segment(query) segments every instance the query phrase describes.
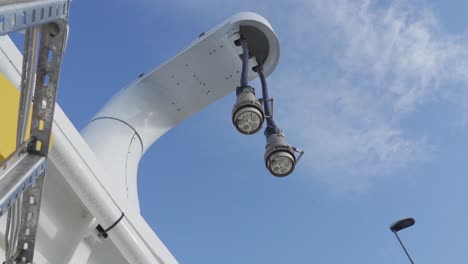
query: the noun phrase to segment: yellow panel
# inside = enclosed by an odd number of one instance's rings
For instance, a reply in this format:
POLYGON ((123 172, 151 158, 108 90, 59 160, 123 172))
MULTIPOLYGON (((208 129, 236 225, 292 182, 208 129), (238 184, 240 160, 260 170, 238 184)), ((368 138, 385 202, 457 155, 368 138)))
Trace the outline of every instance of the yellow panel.
MULTIPOLYGON (((0 162, 10 155, 15 150, 16 146, 16 136, 19 102, 20 93, 18 89, 2 74, 0 74, 0 162)), ((29 128, 28 126, 26 138, 29 138, 29 128)))

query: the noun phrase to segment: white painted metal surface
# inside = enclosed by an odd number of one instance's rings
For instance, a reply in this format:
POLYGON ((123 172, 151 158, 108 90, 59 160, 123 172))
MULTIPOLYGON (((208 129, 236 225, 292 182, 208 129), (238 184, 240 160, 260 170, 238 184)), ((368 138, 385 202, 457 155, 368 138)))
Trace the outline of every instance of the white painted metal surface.
POLYGON ((8 36, 0 36, 0 72, 4 74, 10 81, 14 85, 20 88, 22 65, 22 55, 8 36))
MULTIPOLYGON (((54 147, 49 156, 49 164, 38 231, 36 254, 37 263, 44 263, 59 264, 72 262, 79 263, 114 263, 105 258, 106 254, 97 255, 94 251, 113 246, 112 252, 119 251, 122 258, 116 263, 177 263, 174 257, 151 229, 140 214, 135 214, 124 205, 117 204, 109 194, 108 190, 99 180, 106 171, 102 169, 94 154, 59 106, 57 104, 54 122, 54 147), (97 238, 96 224, 101 224, 104 228, 112 225, 120 216, 122 211, 128 212, 123 220, 113 229, 109 233, 109 238, 105 240, 97 238), (74 254, 78 249, 89 241, 89 237, 95 237, 98 241, 89 253, 82 250, 82 254, 74 254), (103 243, 110 245, 104 246, 99 246, 103 243), (95 218, 94 225, 90 225, 95 218), (104 259, 95 259, 100 256, 104 259)), ((6 54, 4 59, 0 55, 0 63, 6 70, 2 72, 12 83, 20 77, 15 69, 13 65, 21 65, 22 57, 17 57, 18 61, 6 54)), ((12 42, 4 39, 0 44, 0 50, 11 50, 15 48, 12 42)), ((3 242, 5 218, 0 218, 0 243, 3 242)), ((110 260, 114 260, 119 254, 114 254, 110 260)), ((5 245, 1 244, 0 250, 3 251, 5 245)))
POLYGON ((134 130, 124 123, 111 119, 99 119, 92 122, 82 131, 88 144, 92 147, 94 152, 108 171, 109 179, 104 179, 104 185, 109 186, 109 192, 119 204, 124 204, 129 208, 139 215, 139 202, 138 198, 136 177, 128 177, 137 174, 137 166, 142 154, 142 147, 141 142, 134 130), (103 141, 102 132, 108 133, 103 141), (93 131, 98 133, 89 133, 93 131))
MULTIPOLYGON (((36 251, 37 263, 93 263, 178 263, 173 256, 142 217, 139 211, 137 184, 137 171, 139 160, 144 153, 158 138, 183 120, 234 90, 239 83, 241 63, 240 59, 241 49, 234 44, 241 26, 251 26, 263 33, 268 42, 268 54, 264 66, 267 75, 273 71, 279 59, 279 46, 276 36, 268 22, 261 16, 251 13, 241 13, 230 18, 192 43, 188 48, 149 74, 137 80, 114 97, 95 117, 83 131, 83 138, 57 104, 53 127, 54 147, 49 156, 49 163, 40 218, 36 251), (98 238, 95 227, 99 224, 105 228, 110 227, 120 216, 123 211, 126 215, 109 233, 109 239, 98 238)), ((8 38, 4 37, 0 39, 0 70, 14 85, 19 85, 22 57, 8 38)), ((4 235, 4 218, 0 218, 0 236, 4 235)), ((257 75, 251 70, 249 78, 254 79, 257 75)))

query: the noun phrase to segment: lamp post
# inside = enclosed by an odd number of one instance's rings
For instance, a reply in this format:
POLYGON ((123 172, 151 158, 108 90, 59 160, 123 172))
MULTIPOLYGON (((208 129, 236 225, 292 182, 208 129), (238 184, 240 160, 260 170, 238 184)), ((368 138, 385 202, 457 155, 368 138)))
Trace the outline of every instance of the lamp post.
POLYGON ((390 229, 395 235, 403 249, 411 263, 414 264, 414 262, 410 256, 406 248, 401 240, 398 235, 398 232, 401 230, 405 229, 414 225, 415 224, 415 220, 412 218, 406 218, 393 223, 390 227, 390 229))

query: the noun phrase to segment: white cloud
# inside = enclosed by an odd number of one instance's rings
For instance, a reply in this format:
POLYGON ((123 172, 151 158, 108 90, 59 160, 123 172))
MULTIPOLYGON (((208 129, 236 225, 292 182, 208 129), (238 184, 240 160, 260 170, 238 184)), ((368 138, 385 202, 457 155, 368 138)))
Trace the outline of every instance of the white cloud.
MULTIPOLYGON (((284 87, 310 87, 299 94, 289 94, 285 99, 282 95, 278 107, 282 109, 277 111, 280 126, 285 128, 289 141, 298 145, 307 151, 301 166, 306 166, 308 170, 313 170, 305 177, 314 176, 340 190, 357 190, 369 185, 374 177, 382 177, 410 165, 429 159, 432 153, 433 147, 423 138, 409 138, 399 126, 398 117, 391 109, 391 101, 384 96, 380 97, 368 87, 354 86, 347 79, 339 80, 331 80, 327 83, 317 75, 307 80, 303 80, 299 83, 291 80, 283 81, 283 78, 277 80, 284 87)), ((292 75, 292 79, 297 76, 292 75)))
MULTIPOLYGON (((277 94, 276 106, 279 123, 285 130, 289 141, 307 150, 302 165, 312 171, 311 175, 339 189, 352 190, 361 189, 371 184, 375 178, 387 175, 430 158, 434 148, 428 139, 411 136, 401 125, 402 119, 413 114, 418 107, 438 96, 457 100, 453 93, 444 88, 453 83, 466 85, 468 74, 468 48, 465 36, 445 35, 431 11, 402 1, 394 1, 383 6, 369 0, 326 0, 277 2, 271 8, 271 1, 255 2, 253 9, 265 15, 278 31, 282 48, 282 56, 278 69, 272 77, 272 95, 277 94)), ((197 9, 218 14, 217 8, 210 8, 212 1, 196 1, 197 9)), ((250 2, 236 0, 236 8, 250 2)), ((460 102, 468 102, 467 95, 460 97, 460 102)), ((191 8, 190 2, 183 1, 186 8, 191 8)))
POLYGON ((401 125, 402 119, 410 116, 421 105, 436 98, 444 96, 454 99, 454 93, 445 90, 450 84, 459 82, 466 87, 467 60, 466 37, 445 35, 432 13, 426 9, 419 10, 407 4, 396 2, 386 6, 377 6, 370 1, 358 1, 322 0, 324 1, 303 2, 291 16, 288 24, 290 31, 283 46, 284 55, 281 63, 286 63, 275 76, 275 94, 282 93, 280 100, 287 100, 282 107, 288 111, 277 111, 281 122, 293 135, 292 142, 299 142, 307 151, 304 164, 316 173, 320 179, 341 190, 358 190, 371 184, 375 178, 388 175, 431 158, 435 147, 425 138, 414 138, 401 125), (295 93, 285 92, 293 88, 295 93))

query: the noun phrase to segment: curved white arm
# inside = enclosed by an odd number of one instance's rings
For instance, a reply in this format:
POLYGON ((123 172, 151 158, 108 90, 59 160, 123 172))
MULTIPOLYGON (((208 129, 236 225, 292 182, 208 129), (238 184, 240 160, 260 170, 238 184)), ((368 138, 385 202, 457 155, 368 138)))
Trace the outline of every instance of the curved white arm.
MULTIPOLYGON (((83 136, 100 160, 110 173, 106 174, 107 179, 101 179, 118 202, 139 210, 136 176, 139 161, 143 153, 162 135, 188 117, 221 98, 239 86, 241 67, 242 63, 240 57, 242 49, 234 43, 241 36, 247 40, 252 54, 262 60, 265 74, 269 75, 277 65, 279 58, 279 43, 273 30, 267 20, 256 13, 239 13, 201 36, 180 53, 150 73, 141 77, 113 97, 82 131, 83 136)), ((257 74, 251 69, 258 63, 251 58, 249 80, 256 78, 257 74)))

